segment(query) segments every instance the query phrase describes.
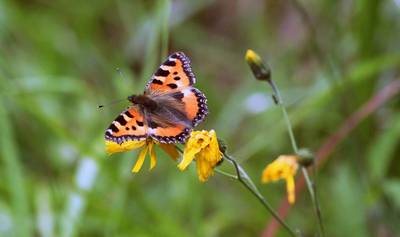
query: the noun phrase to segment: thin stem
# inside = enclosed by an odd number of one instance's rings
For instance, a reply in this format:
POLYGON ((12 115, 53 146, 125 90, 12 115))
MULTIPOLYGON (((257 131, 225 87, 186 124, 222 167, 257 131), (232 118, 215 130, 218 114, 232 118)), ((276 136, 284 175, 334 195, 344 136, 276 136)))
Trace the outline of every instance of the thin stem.
POLYGON ((280 107, 282 111, 286 125, 287 126, 290 139, 292 146, 293 149, 296 154, 298 153, 298 149, 296 141, 294 135, 292 127, 286 110, 282 103, 281 105, 280 103, 280 107))
POLYGON ((175 144, 175 148, 179 151, 179 153, 183 154, 184 153, 181 147, 180 147, 176 145, 175 144))
MULTIPOLYGON (((272 88, 272 89, 274 93, 274 99, 276 103, 281 109, 289 135, 290 140, 292 145, 292 147, 295 153, 298 154, 298 148, 297 143, 295 139, 291 123, 290 121, 285 107, 279 90, 277 86, 274 81, 275 80, 269 79, 268 82, 272 88)), ((307 186, 314 208, 314 210, 318 220, 320 236, 325 236, 320 207, 319 204, 316 194, 316 190, 315 186, 311 180, 307 170, 303 165, 301 169, 307 185, 307 186)))
POLYGON ((279 90, 277 86, 274 81, 274 80, 271 79, 268 81, 273 90, 276 104, 280 107, 283 114, 286 126, 287 126, 290 139, 292 146, 293 149, 296 154, 298 153, 298 148, 294 135, 291 123, 288 116, 285 106, 284 106, 282 98, 279 90))
POLYGON ((314 210, 319 222, 319 226, 320 234, 322 236, 326 235, 324 233, 324 228, 322 222, 322 218, 319 203, 317 198, 315 194, 316 192, 316 185, 314 185, 310 178, 306 168, 304 167, 301 168, 304 177, 305 177, 306 182, 308 190, 312 190, 314 192, 310 192, 310 196, 312 201, 314 204, 314 210))
POLYGON ((227 177, 235 179, 238 179, 238 176, 231 174, 227 172, 221 170, 217 168, 214 169, 215 171, 216 172, 227 177))
MULTIPOLYGON (((315 196, 315 203, 317 204, 314 206, 318 208, 315 208, 316 213, 319 221, 320 221, 320 225, 319 225, 322 236, 325 236, 325 232, 322 220, 322 216, 320 208, 319 200, 318 200, 317 196, 315 196)), ((314 179, 313 186, 314 194, 316 195, 317 193, 317 170, 316 166, 315 159, 313 159, 312 167, 314 179)))
POLYGON ((254 184, 253 182, 241 166, 231 157, 225 153, 223 153, 225 159, 229 161, 234 165, 237 175, 236 179, 246 187, 261 203, 274 218, 289 232, 292 236, 297 237, 297 235, 295 231, 291 229, 285 221, 279 217, 279 215, 275 212, 271 206, 262 195, 254 184))

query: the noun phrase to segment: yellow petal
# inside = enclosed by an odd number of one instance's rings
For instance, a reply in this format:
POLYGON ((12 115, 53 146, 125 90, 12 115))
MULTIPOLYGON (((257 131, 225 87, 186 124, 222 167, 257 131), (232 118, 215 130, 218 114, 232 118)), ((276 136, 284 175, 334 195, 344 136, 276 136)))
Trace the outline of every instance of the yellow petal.
POLYGON ((271 175, 270 170, 268 165, 263 171, 262 176, 261 182, 262 181, 264 183, 270 182, 272 179, 271 180, 271 175))
POLYGON ((190 136, 185 146, 184 152, 182 160, 178 166, 179 169, 182 170, 186 169, 187 167, 195 157, 195 155, 207 146, 209 145, 211 139, 208 135, 208 131, 195 131, 191 132, 190 136))
POLYGON ((147 153, 148 148, 146 145, 141 151, 139 155, 138 159, 135 164, 132 170, 133 173, 137 173, 141 168, 143 164, 147 153))
POLYGON ((199 153, 198 157, 196 159, 196 164, 198 176, 200 181, 203 182, 207 181, 208 178, 212 175, 213 175, 213 168, 214 168, 213 164, 212 164, 208 162, 207 161, 203 155, 205 154, 203 153, 199 153))
POLYGON ((286 179, 287 186, 288 200, 289 203, 292 204, 295 202, 295 186, 294 177, 292 176, 288 177, 286 179))
POLYGON ((145 145, 146 141, 127 141, 120 144, 117 143, 112 141, 106 140, 105 142, 106 148, 106 152, 110 155, 114 153, 121 152, 123 152, 135 149, 141 147, 145 145))
POLYGON ((205 153, 205 157, 204 157, 207 161, 211 163, 212 168, 214 168, 218 162, 222 159, 222 154, 220 151, 217 136, 215 131, 213 130, 212 129, 209 133, 210 139, 209 145, 203 150, 205 153))
POLYGON ((174 160, 176 161, 179 157, 180 156, 179 153, 176 148, 175 145, 170 144, 166 144, 161 143, 157 144, 174 160))
POLYGON ((153 143, 151 142, 148 144, 150 156, 151 160, 150 158, 150 170, 154 168, 156 164, 156 157, 155 152, 153 147, 153 143))
POLYGON ((182 161, 178 164, 178 168, 182 171, 186 169, 189 164, 191 163, 195 156, 200 150, 200 148, 192 148, 190 149, 184 151, 184 152, 182 161))

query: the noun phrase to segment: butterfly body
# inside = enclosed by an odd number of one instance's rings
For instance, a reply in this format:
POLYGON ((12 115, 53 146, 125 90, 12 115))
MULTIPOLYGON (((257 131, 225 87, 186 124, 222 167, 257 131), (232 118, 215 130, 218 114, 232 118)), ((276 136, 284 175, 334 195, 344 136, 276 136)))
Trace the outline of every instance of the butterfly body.
POLYGON ((168 58, 159 68, 146 85, 145 90, 143 95, 132 95, 127 98, 133 104, 128 109, 124 111, 114 120, 105 133, 105 139, 120 143, 131 140, 144 140, 150 137, 162 143, 183 143, 189 135, 192 129, 205 118, 208 112, 205 95, 200 91, 192 86, 195 82, 195 78, 190 67, 190 60, 181 52, 171 54, 168 58))

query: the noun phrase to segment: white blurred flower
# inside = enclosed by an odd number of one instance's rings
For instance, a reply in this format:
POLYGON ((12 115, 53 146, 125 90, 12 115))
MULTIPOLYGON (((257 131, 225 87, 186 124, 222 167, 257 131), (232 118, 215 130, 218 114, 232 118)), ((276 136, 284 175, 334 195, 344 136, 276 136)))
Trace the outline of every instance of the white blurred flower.
POLYGON ((257 114, 263 112, 267 109, 273 105, 273 103, 271 99, 267 97, 268 96, 264 93, 258 92, 259 93, 254 93, 247 97, 244 102, 244 105, 247 111, 253 114, 257 114))
POLYGON ((76 184, 80 189, 88 191, 93 186, 97 173, 98 169, 98 165, 97 164, 92 158, 86 157, 81 160, 77 171, 75 180, 76 184))
POLYGON ((1 212, 0 213, 0 235, 3 236, 2 233, 4 234, 8 232, 12 229, 12 225, 13 225, 11 218, 7 213, 1 212))

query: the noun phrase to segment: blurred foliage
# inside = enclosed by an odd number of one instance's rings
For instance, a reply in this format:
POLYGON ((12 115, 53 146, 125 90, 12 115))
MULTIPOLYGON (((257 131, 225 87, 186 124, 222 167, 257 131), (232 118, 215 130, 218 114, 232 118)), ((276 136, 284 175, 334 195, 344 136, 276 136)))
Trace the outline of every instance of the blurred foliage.
MULTIPOLYGON (((252 48, 261 53, 271 66, 273 77, 282 91, 300 146, 315 150, 336 130, 345 119, 388 83, 399 78, 400 58, 400 2, 396 0, 311 1, 277 0, 270 1, 220 0, 186 1, 180 0, 130 1, 0 0, 0 236, 259 236, 271 217, 249 193, 236 182, 217 174, 204 184, 198 181, 194 167, 182 174, 168 157, 158 150, 159 162, 155 170, 133 175, 129 172, 137 157, 134 152, 107 157, 104 151, 103 134, 105 129, 128 102, 98 110, 97 105, 142 92, 145 83, 168 52, 183 51, 191 58, 193 69, 198 79, 197 86, 208 96, 210 115, 200 128, 213 128, 229 145, 229 150, 239 159, 255 180, 259 180, 263 166, 279 155, 292 152, 279 109, 273 105, 270 88, 254 80, 244 60, 245 49, 252 48), (120 68, 124 77, 119 76, 116 68, 120 68)), ((318 188, 325 225, 329 236, 400 236, 400 114, 400 97, 396 96, 364 121, 341 142, 324 167, 318 171, 318 188)), ((314 236, 316 224, 309 197, 302 193, 291 211, 288 220, 291 226, 305 230, 305 236, 314 236)), ((266 197, 276 206, 285 198, 284 184, 259 186, 266 197)), ((283 230, 278 236, 288 236, 283 230)), ((230 171, 225 163, 221 168, 230 171)))

